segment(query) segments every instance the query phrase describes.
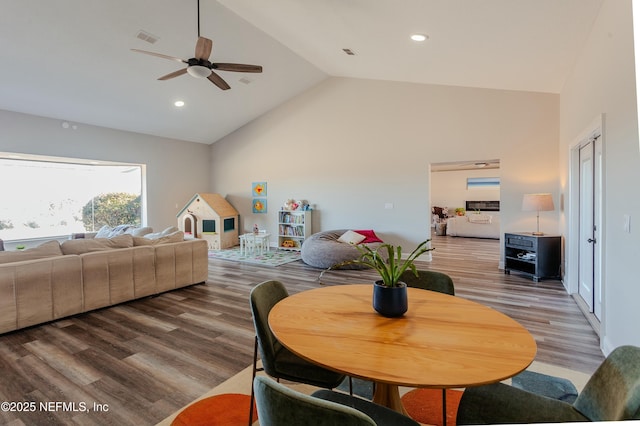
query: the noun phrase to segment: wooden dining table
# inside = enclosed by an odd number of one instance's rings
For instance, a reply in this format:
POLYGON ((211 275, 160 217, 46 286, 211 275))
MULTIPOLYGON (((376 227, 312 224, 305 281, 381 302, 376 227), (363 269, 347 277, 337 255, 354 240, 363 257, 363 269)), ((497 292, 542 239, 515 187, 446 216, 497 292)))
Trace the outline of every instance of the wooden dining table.
POLYGON ((528 367, 533 360, 537 350, 535 341, 529 332, 515 320, 491 308, 464 298, 415 288, 408 288, 408 311, 400 318, 386 318, 375 312, 372 306, 372 284, 352 284, 323 287, 302 292, 283 299, 274 306, 269 315, 269 325, 278 340, 295 354, 318 365, 354 377, 371 380, 376 383, 373 401, 406 414, 400 398, 399 386, 426 388, 462 388, 498 382, 516 375, 528 367))

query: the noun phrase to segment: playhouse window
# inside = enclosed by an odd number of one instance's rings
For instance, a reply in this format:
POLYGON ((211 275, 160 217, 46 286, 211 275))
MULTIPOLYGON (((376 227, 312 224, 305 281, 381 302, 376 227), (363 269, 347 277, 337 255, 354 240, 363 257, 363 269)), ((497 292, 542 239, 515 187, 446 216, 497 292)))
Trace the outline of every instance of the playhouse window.
POLYGON ((235 230, 235 218, 227 218, 223 220, 224 232, 232 231, 235 230))
POLYGON ((216 221, 214 220, 203 220, 202 223, 202 229, 203 233, 215 233, 216 231, 216 221))

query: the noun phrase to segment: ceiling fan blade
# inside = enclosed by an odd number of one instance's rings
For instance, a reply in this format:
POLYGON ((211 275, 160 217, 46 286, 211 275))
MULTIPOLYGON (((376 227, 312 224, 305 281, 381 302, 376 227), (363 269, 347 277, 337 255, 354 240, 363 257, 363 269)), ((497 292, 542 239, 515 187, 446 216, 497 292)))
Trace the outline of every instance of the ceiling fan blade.
POLYGON ((212 65, 215 69, 223 71, 229 71, 251 73, 262 73, 262 66, 256 65, 241 64, 227 63, 216 63, 212 65))
POLYGON ((160 80, 168 80, 177 77, 186 73, 187 73, 187 68, 186 68, 170 73, 159 78, 157 79, 160 80))
POLYGON ((203 59, 208 60, 211 54, 213 41, 209 39, 204 37, 199 37, 197 41, 195 52, 195 59, 203 59))
POLYGON ((218 75, 214 72, 212 70, 212 72, 207 78, 213 83, 221 89, 226 90, 230 89, 230 86, 218 75))
POLYGON ((136 49, 131 49, 131 51, 145 54, 158 57, 175 61, 182 63, 188 63, 188 62, 182 59, 162 54, 158 53, 152 52, 136 49))

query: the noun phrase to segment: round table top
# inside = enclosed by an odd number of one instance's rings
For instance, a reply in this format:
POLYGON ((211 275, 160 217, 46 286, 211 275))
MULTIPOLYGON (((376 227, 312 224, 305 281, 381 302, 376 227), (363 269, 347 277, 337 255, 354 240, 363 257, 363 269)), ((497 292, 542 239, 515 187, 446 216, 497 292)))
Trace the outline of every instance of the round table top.
POLYGON ((279 341, 290 350, 303 358, 330 369, 356 377, 370 379, 383 383, 415 387, 452 388, 473 386, 497 382, 513 376, 527 368, 536 355, 536 344, 530 333, 515 320, 489 307, 460 297, 414 288, 408 288, 409 309, 401 318, 386 318, 375 312, 372 306, 372 284, 364 285, 355 284, 323 287, 292 295, 278 302, 269 313, 269 325, 279 341))

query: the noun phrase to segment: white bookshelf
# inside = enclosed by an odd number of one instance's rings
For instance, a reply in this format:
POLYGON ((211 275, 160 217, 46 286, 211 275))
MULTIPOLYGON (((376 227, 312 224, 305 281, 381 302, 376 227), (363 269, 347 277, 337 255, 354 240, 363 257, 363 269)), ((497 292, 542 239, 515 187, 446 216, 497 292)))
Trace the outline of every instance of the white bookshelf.
POLYGON ((311 235, 311 211, 285 210, 280 210, 278 214, 278 248, 286 250, 300 250, 305 239, 311 235), (288 241, 291 241, 292 247, 286 247, 288 241))

